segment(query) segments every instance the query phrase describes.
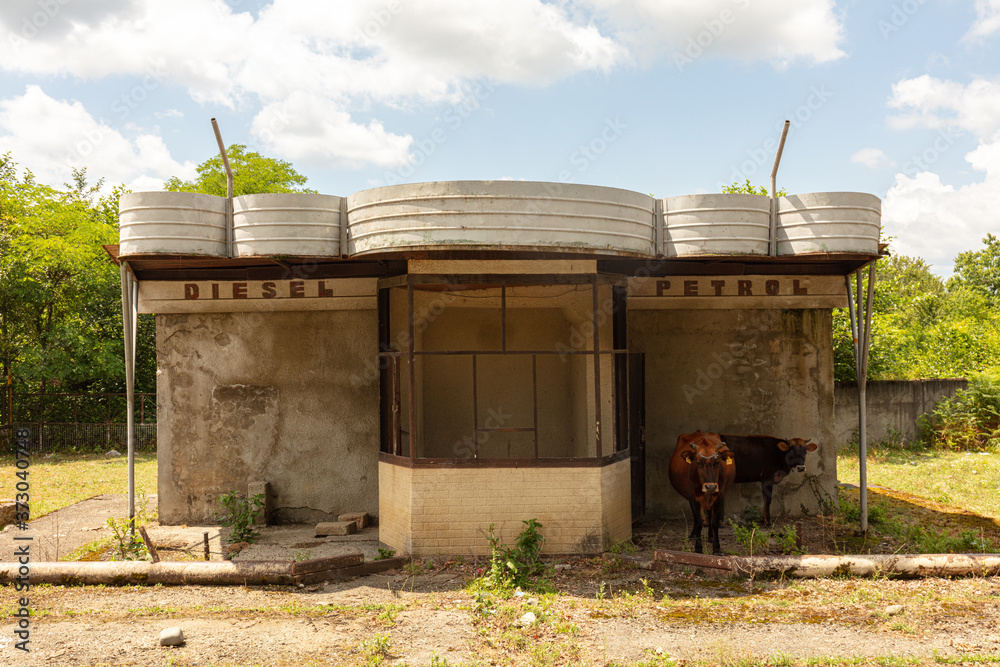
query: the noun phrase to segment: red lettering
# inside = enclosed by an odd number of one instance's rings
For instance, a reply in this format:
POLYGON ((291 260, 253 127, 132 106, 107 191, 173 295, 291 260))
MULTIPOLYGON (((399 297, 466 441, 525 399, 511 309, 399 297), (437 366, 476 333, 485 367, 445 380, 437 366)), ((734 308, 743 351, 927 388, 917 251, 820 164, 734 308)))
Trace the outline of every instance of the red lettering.
POLYGON ((262 285, 262 294, 263 298, 267 299, 276 297, 275 283, 271 282, 264 282, 262 285))
POLYGON ((243 282, 239 283, 233 283, 232 288, 232 299, 247 299, 247 283, 243 282))
POLYGON ((184 284, 184 299, 198 299, 199 295, 199 291, 198 284, 184 284))
POLYGON ((220 294, 219 285, 217 284, 212 284, 212 298, 214 299, 218 299, 220 298, 220 294))
POLYGON ((318 286, 318 297, 332 297, 333 293, 332 289, 327 289, 325 286, 325 281, 319 281, 318 286))
POLYGON ((797 278, 793 282, 793 293, 796 295, 805 295, 809 293, 807 287, 800 286, 800 282, 797 278))
POLYGON ((684 282, 684 296, 698 296, 698 282, 695 280, 688 280, 684 282))
POLYGON ((663 296, 664 292, 670 289, 671 285, 670 281, 664 280, 658 280, 656 283, 656 290, 657 296, 663 296))
POLYGON ((772 296, 778 295, 780 287, 779 285, 779 281, 775 280, 767 280, 765 284, 765 290, 767 295, 772 296))
POLYGON ((738 296, 752 296, 752 281, 748 280, 737 280, 738 286, 738 296))
POLYGON ((293 298, 301 298, 305 297, 304 288, 304 281, 290 281, 289 284, 290 296, 293 298))
POLYGON ((715 296, 722 296, 722 291, 725 285, 725 281, 719 280, 714 280, 710 282, 714 290, 715 296))

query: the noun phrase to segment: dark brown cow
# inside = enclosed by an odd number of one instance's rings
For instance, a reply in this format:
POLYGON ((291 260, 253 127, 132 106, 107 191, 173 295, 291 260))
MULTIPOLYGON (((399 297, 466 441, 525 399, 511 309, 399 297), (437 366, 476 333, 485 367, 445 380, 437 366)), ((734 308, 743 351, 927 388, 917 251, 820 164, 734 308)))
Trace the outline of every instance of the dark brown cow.
POLYGON ((699 430, 694 433, 680 435, 669 465, 670 482, 678 493, 689 501, 694 519, 694 527, 690 536, 695 538, 695 552, 703 553, 702 534, 703 523, 707 523, 714 554, 722 555, 719 538, 719 525, 724 512, 724 493, 731 485, 735 476, 734 454, 729 450, 716 433, 705 433, 699 430))
POLYGON ((762 515, 765 525, 771 525, 770 508, 774 486, 787 476, 793 470, 804 472, 805 468, 806 454, 817 449, 819 445, 800 438, 783 439, 770 436, 744 436, 722 434, 721 438, 736 457, 736 468, 735 483, 760 482, 764 501, 762 515))

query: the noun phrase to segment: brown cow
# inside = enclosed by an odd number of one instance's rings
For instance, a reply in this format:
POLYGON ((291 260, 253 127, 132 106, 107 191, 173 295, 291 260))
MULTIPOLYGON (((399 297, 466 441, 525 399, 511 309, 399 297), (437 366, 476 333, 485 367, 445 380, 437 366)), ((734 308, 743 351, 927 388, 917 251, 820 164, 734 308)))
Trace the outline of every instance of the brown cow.
POLYGON ((705 433, 699 430, 693 433, 680 435, 669 465, 670 482, 678 493, 689 501, 694 519, 694 527, 690 536, 695 538, 695 552, 702 553, 703 548, 701 535, 703 524, 707 522, 714 555, 722 555, 719 538, 719 525, 724 512, 724 493, 734 481, 735 473, 734 456, 716 433, 705 433))
POLYGON ((737 458, 735 483, 760 482, 763 496, 763 507, 762 516, 765 525, 771 525, 770 506, 773 494, 773 488, 793 470, 804 473, 806 454, 817 449, 819 445, 800 438, 783 439, 771 436, 745 436, 724 434, 720 437, 737 458))

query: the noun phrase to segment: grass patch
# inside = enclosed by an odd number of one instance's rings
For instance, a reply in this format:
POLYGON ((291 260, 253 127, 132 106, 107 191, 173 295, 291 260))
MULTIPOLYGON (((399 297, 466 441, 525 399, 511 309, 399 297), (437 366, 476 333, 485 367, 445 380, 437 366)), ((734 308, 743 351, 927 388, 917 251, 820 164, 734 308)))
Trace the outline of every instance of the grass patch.
MULTIPOLYGON (((75 454, 55 453, 49 457, 35 454, 30 460, 31 464, 29 469, 31 518, 35 519, 93 496, 101 494, 127 494, 128 467, 126 456, 109 458, 101 454, 75 454)), ((137 494, 155 494, 157 487, 156 453, 144 453, 135 454, 135 481, 137 494)), ((14 498, 16 477, 15 457, 9 454, 0 456, 0 497, 14 498)))
MULTIPOLYGON (((867 470, 868 484, 894 489, 938 503, 967 510, 983 516, 1000 519, 1000 495, 994 492, 1000 485, 1000 453, 971 453, 934 450, 896 450, 874 449, 869 452, 867 470)), ((858 484, 860 478, 857 451, 841 450, 837 457, 838 478, 841 482, 858 484)))

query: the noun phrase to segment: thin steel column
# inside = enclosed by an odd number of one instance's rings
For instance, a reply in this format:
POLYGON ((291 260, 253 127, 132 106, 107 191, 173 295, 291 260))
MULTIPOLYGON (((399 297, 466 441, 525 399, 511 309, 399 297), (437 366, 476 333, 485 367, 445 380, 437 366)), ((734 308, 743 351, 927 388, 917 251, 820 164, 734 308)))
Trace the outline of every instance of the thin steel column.
POLYGON ((855 357, 859 407, 858 412, 860 517, 859 531, 863 534, 868 531, 867 455, 867 375, 869 356, 875 277, 875 262, 869 268, 866 294, 862 295, 863 279, 862 269, 856 272, 857 290, 856 294, 852 289, 851 276, 844 276, 848 292, 849 310, 855 357))
POLYGON ((408 339, 409 377, 409 393, 408 400, 410 457, 413 461, 416 457, 416 431, 415 396, 415 358, 414 349, 415 345, 414 308, 414 298, 413 283, 408 280, 407 287, 408 317, 408 339))
MULTIPOLYGON (((123 332, 125 359, 127 411, 128 491, 130 521, 135 517, 135 482, 134 469, 135 431, 134 415, 135 407, 135 394, 134 390, 137 332, 137 315, 138 285, 127 263, 122 261, 120 269, 122 289, 123 332)), ((133 534, 135 529, 134 522, 130 522, 133 534)))
POLYGON ((598 278, 594 275, 592 286, 592 311, 594 358, 595 417, 595 428, 596 458, 602 458, 602 417, 600 367, 599 316, 598 278))

